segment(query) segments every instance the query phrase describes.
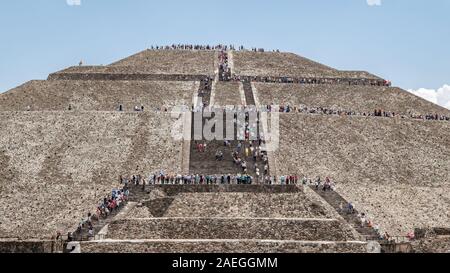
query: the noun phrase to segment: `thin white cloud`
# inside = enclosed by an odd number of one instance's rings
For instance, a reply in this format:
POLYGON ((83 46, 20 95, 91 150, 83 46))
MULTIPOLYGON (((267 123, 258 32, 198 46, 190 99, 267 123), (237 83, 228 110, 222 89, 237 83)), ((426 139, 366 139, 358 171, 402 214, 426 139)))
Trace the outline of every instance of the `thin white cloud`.
POLYGON ((415 90, 410 89, 407 91, 426 100, 444 107, 448 109, 450 109, 450 85, 445 84, 445 85, 438 89, 437 90, 433 89, 428 89, 422 88, 415 90))
POLYGON ((81 4, 81 0, 66 0, 67 5, 72 6, 80 6, 81 4))
POLYGON ((381 6, 382 4, 382 0, 366 0, 368 5, 371 6, 381 6))
POLYGON ((450 100, 444 107, 448 109, 450 109, 450 100))

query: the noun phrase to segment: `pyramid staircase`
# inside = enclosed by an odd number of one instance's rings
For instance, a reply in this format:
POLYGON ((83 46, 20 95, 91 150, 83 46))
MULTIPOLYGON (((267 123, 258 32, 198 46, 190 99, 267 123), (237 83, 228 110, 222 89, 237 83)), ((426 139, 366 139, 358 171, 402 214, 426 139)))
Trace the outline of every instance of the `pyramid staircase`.
POLYGON ((161 253, 173 252, 178 253, 249 253, 345 252, 364 252, 366 243, 357 239, 346 223, 339 220, 320 216, 316 213, 317 217, 302 217, 295 204, 278 204, 285 196, 290 199, 297 198, 302 202, 306 202, 306 198, 301 187, 294 185, 147 185, 144 193, 141 187, 134 189, 137 193, 133 198, 133 202, 141 198, 139 206, 148 208, 161 206, 157 216, 151 211, 152 217, 146 218, 135 218, 126 215, 114 217, 108 224, 104 237, 89 241, 80 242, 81 252, 138 252, 161 253), (252 204, 256 197, 267 200, 266 209, 271 210, 261 218, 256 210, 254 215, 236 216, 236 208, 241 208, 244 203, 248 205, 250 210, 257 209, 258 204, 252 204), (193 211, 186 204, 194 199, 198 200, 197 205, 207 200, 211 201, 208 205, 193 211), (154 191, 164 197, 156 198, 146 194, 154 191), (158 203, 161 199, 171 199, 173 202, 158 203), (215 194, 220 194, 220 199, 214 199, 215 194), (220 215, 212 212, 210 208, 218 211, 220 215), (234 200, 239 200, 240 204, 234 204, 234 200), (187 210, 191 213, 185 216, 187 210), (241 199, 234 199, 239 195, 241 199))
MULTIPOLYGON (((189 169, 191 174, 216 175, 216 174, 223 175, 229 174, 234 175, 242 172, 241 167, 234 164, 232 154, 236 149, 239 142, 237 135, 238 129, 236 123, 234 124, 233 133, 233 140, 230 140, 230 146, 224 145, 224 140, 206 140, 203 135, 201 140, 195 140, 195 117, 196 113, 192 113, 190 156, 190 164, 189 169), (197 145, 199 144, 206 144, 206 152, 198 152, 197 145), (215 156, 217 151, 221 151, 223 154, 223 160, 217 161, 215 156)), ((242 146, 240 156, 243 160, 247 161, 247 174, 254 177, 256 175, 255 170, 255 164, 258 164, 260 171, 263 171, 263 163, 258 159, 254 162, 251 155, 248 157, 243 156, 245 148, 250 146, 250 143, 242 141, 242 146)), ((211 93, 211 85, 201 85, 199 91, 199 96, 206 105, 210 105, 211 93)), ((246 94, 247 104, 250 105, 255 105, 250 83, 246 84, 243 89, 247 88, 246 94)), ((223 119, 223 137, 227 136, 226 120, 226 116, 224 112, 223 119)), ((207 121, 214 118, 214 113, 211 113, 211 118, 206 117, 202 117, 202 129, 207 121)), ((219 66, 219 81, 225 81, 228 79, 222 77, 223 69, 219 66)))
POLYGON ((256 104, 252 89, 251 82, 245 81, 243 84, 244 92, 247 105, 256 105, 256 104))

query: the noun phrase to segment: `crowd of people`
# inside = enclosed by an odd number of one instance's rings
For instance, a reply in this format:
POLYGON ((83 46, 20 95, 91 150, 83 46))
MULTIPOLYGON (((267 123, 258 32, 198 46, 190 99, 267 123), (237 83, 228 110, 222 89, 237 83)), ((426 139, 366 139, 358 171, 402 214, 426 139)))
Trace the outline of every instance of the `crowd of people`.
MULTIPOLYGON (((239 141, 235 149, 232 153, 232 160, 236 167, 241 169, 244 174, 248 174, 250 166, 249 165, 247 159, 248 158, 253 161, 253 170, 255 174, 255 178, 257 183, 261 182, 266 183, 268 178, 269 167, 267 153, 262 150, 262 146, 258 145, 254 146, 251 142, 250 145, 244 148, 241 141, 239 141), (262 170, 260 168, 257 161, 261 162, 262 170)), ((223 145, 229 145, 227 142, 223 145)))
POLYGON ((161 170, 150 175, 149 175, 147 179, 144 178, 140 175, 133 175, 133 177, 138 177, 140 178, 135 180, 136 185, 198 185, 205 184, 209 185, 218 184, 252 184, 253 177, 245 174, 230 175, 232 174, 213 175, 195 174, 171 174, 161 170))
POLYGON ((275 83, 283 83, 306 84, 342 84, 351 85, 374 86, 384 86, 389 87, 392 85, 390 81, 381 79, 368 79, 364 78, 354 79, 341 77, 329 78, 301 78, 285 77, 263 76, 243 76, 233 75, 231 80, 241 82, 252 82, 275 83))
MULTIPOLYGON (((119 179, 127 188, 129 181, 135 185, 165 185, 200 185, 204 184, 209 185, 229 184, 242 185, 258 184, 277 185, 294 185, 313 186, 317 190, 321 190, 325 192, 330 191, 335 191, 337 185, 330 177, 326 177, 323 181, 319 175, 314 179, 307 176, 289 175, 273 176, 265 175, 263 181, 257 181, 254 177, 244 173, 239 173, 235 175, 231 174, 204 175, 202 174, 169 174, 164 171, 159 171, 150 175, 147 180, 140 175, 132 175, 129 179, 122 176, 119 179)), ((349 202, 345 208, 341 206, 340 210, 346 213, 355 215, 359 220, 362 228, 368 227, 374 230, 377 235, 379 241, 396 242, 396 237, 392 236, 386 232, 382 232, 379 224, 376 224, 373 219, 363 212, 357 212, 353 203, 349 202)), ((401 237, 412 241, 415 237, 414 232, 409 232, 406 236, 401 237)), ((200 145, 199 148, 202 151, 207 148, 200 145)))
MULTIPOLYGON (((184 44, 174 44, 170 45, 161 46, 157 45, 153 45, 149 48, 152 50, 207 50, 205 51, 212 50, 237 50, 241 51, 248 50, 242 45, 238 46, 232 45, 225 45, 221 44, 215 45, 204 45, 184 44)), ((260 48, 252 47, 250 50, 254 52, 266 52, 266 49, 262 48, 260 48)), ((275 52, 281 52, 279 51, 281 50, 277 49, 271 51, 275 52)))
POLYGON ((335 109, 323 107, 308 107, 304 105, 296 106, 284 105, 278 106, 268 105, 264 105, 259 108, 260 111, 265 112, 297 113, 318 114, 328 115, 349 116, 379 117, 395 118, 393 117, 429 120, 450 121, 450 117, 448 116, 436 114, 426 114, 426 115, 410 113, 404 114, 400 114, 395 112, 389 111, 385 111, 380 109, 376 109, 371 112, 359 112, 348 110, 335 109))
POLYGON ((109 197, 105 197, 102 201, 98 206, 97 209, 96 214, 98 218, 102 217, 104 218, 108 217, 111 213, 117 210, 123 206, 127 200, 127 199, 129 195, 128 183, 122 183, 125 185, 120 189, 114 189, 113 188, 112 193, 109 197))
MULTIPOLYGON (((202 109, 208 106, 210 99, 211 92, 212 86, 212 79, 208 77, 206 77, 200 81, 199 89, 198 93, 198 97, 201 98, 202 103, 201 108, 202 109)), ((194 106, 192 106, 193 111, 194 110, 194 106)))
MULTIPOLYGON (((264 181, 255 181, 255 177, 246 174, 243 166, 243 174, 218 174, 214 175, 194 174, 170 174, 162 170, 153 173, 146 179, 140 174, 128 176, 119 175, 119 181, 121 184, 121 189, 113 189, 111 194, 104 198, 98 206, 95 214, 88 213, 87 218, 81 220, 76 231, 76 239, 70 231, 67 236, 67 241, 80 240, 85 240, 82 235, 86 229, 88 234, 87 239, 92 239, 94 236, 94 229, 93 222, 109 216, 115 211, 119 210, 126 202, 130 193, 129 188, 130 184, 135 186, 142 185, 144 190, 146 185, 223 185, 227 184, 242 185, 260 184, 277 185, 293 185, 314 186, 316 190, 331 191, 335 191, 336 185, 328 176, 322 181, 320 175, 313 180, 307 176, 290 175, 270 176, 265 172, 264 181)), ((386 232, 382 232, 379 225, 374 222, 368 215, 363 212, 357 212, 353 203, 349 201, 344 208, 341 203, 340 210, 348 214, 354 214, 360 222, 362 228, 368 227, 374 230, 377 235, 379 241, 396 242, 397 237, 391 235, 386 232)), ((409 240, 415 240, 414 232, 408 232, 406 235, 401 237, 409 240)), ((198 149, 203 152, 207 147, 199 144, 198 149)), ((57 232, 57 239, 61 237, 61 233, 57 232)))
MULTIPOLYGON (((231 157, 236 168, 238 169, 252 181, 259 183, 266 183, 270 180, 267 176, 269 172, 269 168, 267 152, 263 148, 263 141, 260 139, 252 141, 247 138, 246 140, 236 141, 237 145, 233 147, 232 141, 226 140, 223 141, 223 149, 217 149, 214 155, 216 161, 224 161, 224 151, 226 150, 231 151, 231 157), (254 174, 254 177, 249 176, 250 172, 254 174), (249 164, 250 160, 254 164, 249 164)), ((201 141, 195 141, 195 152, 199 153, 203 153, 207 152, 208 143, 201 141)))
MULTIPOLYGON (((326 115, 349 116, 377 117, 392 118, 410 119, 432 121, 450 121, 450 116, 435 113, 433 114, 419 114, 410 112, 406 113, 401 113, 390 111, 385 111, 381 109, 376 109, 371 112, 359 112, 351 110, 346 110, 323 107, 310 107, 303 105, 296 106, 286 105, 263 105, 258 108, 255 106, 228 106, 224 107, 220 106, 213 106, 209 107, 206 103, 201 103, 203 104, 197 107, 191 106, 191 112, 212 111, 210 112, 224 110, 237 112, 241 111, 246 112, 266 112, 293 113, 316 114, 326 115)), ((173 109, 166 106, 164 106, 153 108, 153 112, 168 112, 173 109)), ((145 107, 141 105, 137 105, 132 109, 136 112, 143 112, 145 107)), ((118 105, 117 110, 120 112, 125 111, 123 105, 118 105)), ((186 108, 188 112, 189 108, 186 108)))
MULTIPOLYGON (((243 167, 243 172, 235 174, 214 174, 210 175, 202 174, 180 174, 170 173, 162 170, 151 173, 147 178, 140 174, 128 176, 130 177, 120 175, 119 180, 124 186, 124 188, 128 188, 131 182, 134 186, 157 185, 185 185, 218 184, 257 184, 280 185, 293 185, 314 186, 316 189, 326 191, 335 191, 336 187, 336 183, 329 177, 326 177, 323 181, 319 175, 315 179, 309 178, 305 174, 304 176, 294 175, 286 175, 272 176, 268 175, 268 172, 265 172, 264 179, 258 182, 253 176, 246 174, 243 167)), ((127 196, 128 192, 124 195, 127 196)))
POLYGON ((205 51, 212 50, 235 50, 235 49, 234 45, 221 45, 223 44, 215 45, 208 45, 188 44, 171 44, 173 45, 160 46, 156 45, 152 45, 150 49, 153 50, 207 50, 205 51))
POLYGON ((219 80, 222 81, 230 81, 231 79, 231 67, 230 69, 229 64, 228 53, 225 51, 223 50, 219 52, 219 80))

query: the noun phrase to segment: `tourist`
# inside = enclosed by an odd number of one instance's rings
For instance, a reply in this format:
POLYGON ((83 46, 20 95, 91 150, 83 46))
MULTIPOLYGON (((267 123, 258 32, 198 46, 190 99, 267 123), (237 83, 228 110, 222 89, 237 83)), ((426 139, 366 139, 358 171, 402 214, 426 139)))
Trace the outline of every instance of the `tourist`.
POLYGON ((361 227, 365 227, 366 225, 366 221, 367 221, 365 213, 361 213, 361 215, 359 216, 361 223, 361 227))
POLYGON ((352 203, 353 202, 349 202, 347 206, 347 210, 348 214, 353 214, 354 212, 354 207, 352 203))
POLYGON ((215 158, 216 156, 216 161, 222 161, 223 159, 223 152, 219 150, 216 152, 215 158))
POLYGON ((319 188, 321 184, 321 180, 319 176, 318 176, 315 182, 316 190, 319 190, 319 188))
POLYGON ((280 176, 280 181, 281 185, 285 185, 286 181, 286 179, 284 175, 280 176))
POLYGON ((88 232, 88 236, 91 238, 94 237, 94 230, 92 225, 90 225, 89 228, 88 232))
POLYGON ((239 141, 237 145, 237 152, 240 153, 241 151, 242 145, 243 144, 239 141))

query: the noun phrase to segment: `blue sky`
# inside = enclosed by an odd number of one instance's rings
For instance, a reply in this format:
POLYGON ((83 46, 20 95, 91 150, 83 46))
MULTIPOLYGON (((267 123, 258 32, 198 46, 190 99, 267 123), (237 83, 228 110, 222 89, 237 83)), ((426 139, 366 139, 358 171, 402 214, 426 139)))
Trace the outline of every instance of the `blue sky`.
POLYGON ((393 81, 394 85, 407 89, 421 90, 428 96, 434 91, 438 97, 438 88, 444 89, 438 103, 447 99, 450 104, 450 86, 446 90, 445 84, 450 84, 450 1, 446 0, 289 0, 229 0, 225 1, 203 0, 190 1, 174 0, 162 1, 134 0, 1 0, 0 5, 0 93, 32 79, 45 79, 49 73, 77 64, 82 59, 87 64, 107 64, 156 44, 187 43, 230 43, 238 45, 255 46, 293 52, 339 69, 368 71, 393 81), (68 5, 77 1, 82 5, 68 5), (369 5, 367 1, 381 5, 369 5))

